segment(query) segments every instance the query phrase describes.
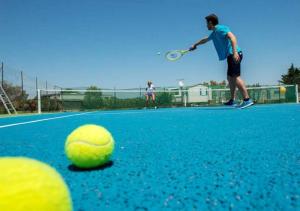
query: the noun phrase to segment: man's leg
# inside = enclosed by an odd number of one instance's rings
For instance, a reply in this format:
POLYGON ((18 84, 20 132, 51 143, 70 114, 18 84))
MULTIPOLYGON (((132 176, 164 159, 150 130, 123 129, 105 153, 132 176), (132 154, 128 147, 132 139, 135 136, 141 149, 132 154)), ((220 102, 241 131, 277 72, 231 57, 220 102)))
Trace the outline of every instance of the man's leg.
POLYGON ((149 98, 148 94, 146 94, 146 107, 148 107, 148 104, 149 98))
POLYGON ((227 78, 229 85, 231 96, 231 100, 235 100, 236 94, 236 85, 237 87, 236 81, 236 77, 227 76, 227 78))
MULTIPOLYGON (((237 86, 236 79, 240 74, 240 63, 235 63, 235 62, 232 55, 229 55, 227 58, 228 69, 227 72, 227 78, 229 85, 231 97, 231 99, 227 102, 224 104, 227 105, 231 106, 235 105, 235 102, 234 102, 236 95, 236 88, 237 86)), ((242 59, 242 56, 241 57, 242 59)))
POLYGON ((237 78, 236 76, 236 84, 240 92, 242 93, 244 100, 248 100, 249 98, 249 96, 244 82, 239 75, 237 78))
POLYGON ((152 93, 152 102, 155 108, 156 108, 155 99, 155 95, 156 94, 152 93))
POLYGON ((239 90, 242 94, 244 99, 242 103, 243 104, 240 104, 239 108, 245 108, 250 106, 254 104, 254 103, 250 98, 244 82, 240 77, 237 77, 236 79, 236 83, 239 90))
POLYGON ((236 91, 236 77, 230 76, 228 74, 227 78, 229 85, 231 97, 230 100, 223 104, 229 106, 234 106, 235 104, 234 99, 235 101, 236 91))
MULTIPOLYGON (((229 86, 230 84, 231 96, 233 100, 235 96, 235 87, 237 86, 239 90, 243 96, 244 99, 242 104, 238 107, 243 108, 245 108, 249 106, 253 105, 253 102, 249 97, 244 81, 240 78, 241 62, 243 58, 243 56, 242 52, 239 52, 240 60, 239 62, 234 61, 233 56, 234 55, 230 55, 227 57, 228 69, 227 73, 228 77, 228 81, 230 82, 229 86)), ((229 101, 226 105, 232 105, 232 102, 229 101)))

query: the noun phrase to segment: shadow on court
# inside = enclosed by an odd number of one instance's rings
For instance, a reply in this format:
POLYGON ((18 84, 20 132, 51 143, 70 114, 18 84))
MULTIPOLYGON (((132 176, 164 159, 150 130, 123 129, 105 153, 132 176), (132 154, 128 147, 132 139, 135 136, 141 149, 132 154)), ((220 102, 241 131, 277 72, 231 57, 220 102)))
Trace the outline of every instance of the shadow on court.
POLYGON ((101 166, 96 167, 92 168, 85 169, 83 168, 76 167, 76 166, 72 164, 68 166, 68 169, 73 172, 80 172, 91 171, 104 170, 113 166, 113 161, 109 161, 109 162, 101 166))

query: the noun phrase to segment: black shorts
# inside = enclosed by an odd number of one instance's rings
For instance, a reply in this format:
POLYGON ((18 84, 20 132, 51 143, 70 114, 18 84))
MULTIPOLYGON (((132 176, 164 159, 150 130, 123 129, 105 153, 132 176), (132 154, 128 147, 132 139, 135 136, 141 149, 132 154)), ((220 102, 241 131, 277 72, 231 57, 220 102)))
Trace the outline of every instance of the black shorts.
POLYGON ((240 76, 241 68, 241 62, 243 58, 243 56, 242 52, 239 52, 240 60, 238 63, 235 62, 233 58, 233 56, 231 53, 227 58, 228 68, 227 75, 232 77, 236 77, 240 76))

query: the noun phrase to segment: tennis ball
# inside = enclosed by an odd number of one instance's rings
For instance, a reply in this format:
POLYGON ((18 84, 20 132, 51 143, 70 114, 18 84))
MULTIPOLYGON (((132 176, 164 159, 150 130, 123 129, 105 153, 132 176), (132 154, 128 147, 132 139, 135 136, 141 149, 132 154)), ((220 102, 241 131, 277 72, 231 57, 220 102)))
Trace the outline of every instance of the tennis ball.
POLYGON ((281 94, 285 94, 286 92, 286 88, 282 86, 281 85, 279 89, 280 93, 281 94))
POLYGON ((0 176, 0 211, 37 211, 41 210, 46 211, 72 211, 72 202, 68 188, 63 179, 56 170, 44 163, 31 159, 23 157, 2 157, 0 160, 0 167, 1 171, 0 176))
POLYGON ((65 145, 65 151, 68 158, 75 166, 82 168, 91 168, 99 166, 104 164, 108 162, 113 151, 114 147, 114 140, 112 136, 109 131, 104 128, 100 126, 88 124, 89 125, 84 125, 74 130, 67 138, 65 145))

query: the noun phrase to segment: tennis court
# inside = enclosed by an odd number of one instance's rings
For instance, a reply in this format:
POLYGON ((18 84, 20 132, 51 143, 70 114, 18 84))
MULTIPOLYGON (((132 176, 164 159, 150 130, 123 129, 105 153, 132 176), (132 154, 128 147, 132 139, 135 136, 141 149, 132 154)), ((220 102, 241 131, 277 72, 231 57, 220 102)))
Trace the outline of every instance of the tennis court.
POLYGON ((152 110, 101 111, 84 113, 76 112, 5 118, 0 118, 0 131, 1 135, 0 150, 0 156, 24 156, 36 159, 51 165, 63 176, 70 189, 75 210, 216 210, 220 209, 245 210, 297 210, 300 206, 300 106, 295 104, 257 105, 245 110, 218 107, 196 108, 171 108, 152 110), (67 136, 72 130, 83 124, 95 124, 104 126, 113 134, 116 144, 112 161, 105 166, 90 170, 80 170, 71 165, 64 154, 64 143, 67 136))

